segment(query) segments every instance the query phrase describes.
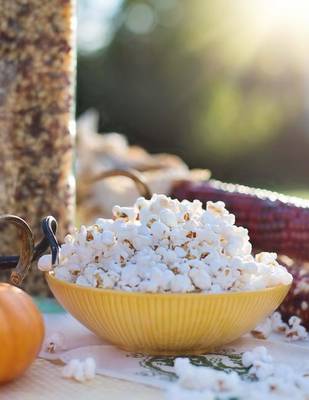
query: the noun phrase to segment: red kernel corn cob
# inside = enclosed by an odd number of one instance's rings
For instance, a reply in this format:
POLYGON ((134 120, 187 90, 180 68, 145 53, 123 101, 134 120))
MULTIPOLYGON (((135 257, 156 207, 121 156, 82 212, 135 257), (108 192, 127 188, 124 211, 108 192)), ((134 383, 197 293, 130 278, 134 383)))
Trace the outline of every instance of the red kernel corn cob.
POLYGON ((267 251, 272 251, 302 260, 309 260, 309 201, 290 197, 269 191, 259 189, 255 189, 239 185, 228 184, 213 180, 201 182, 193 182, 185 181, 177 183, 172 191, 172 195, 180 200, 186 199, 191 200, 198 199, 205 204, 208 201, 223 201, 226 205, 227 209, 235 215, 237 224, 246 227, 249 231, 252 244, 257 249, 267 251))
POLYGON ((284 300, 282 304, 280 305, 279 310, 286 323, 291 316, 296 315, 302 320, 302 324, 309 330, 309 263, 302 265, 302 263, 294 262, 291 259, 286 265, 284 259, 280 259, 280 263, 285 264, 288 270, 293 276, 293 282, 290 290, 287 296, 284 300))

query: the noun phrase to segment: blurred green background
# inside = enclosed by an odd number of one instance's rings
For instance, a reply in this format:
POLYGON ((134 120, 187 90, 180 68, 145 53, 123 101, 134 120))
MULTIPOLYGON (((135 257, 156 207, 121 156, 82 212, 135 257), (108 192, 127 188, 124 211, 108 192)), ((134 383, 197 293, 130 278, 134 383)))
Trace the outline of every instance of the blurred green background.
POLYGON ((77 116, 92 107, 100 112, 100 132, 120 132, 128 136, 130 143, 142 145, 151 152, 170 152, 178 154, 192 167, 210 168, 214 177, 223 180, 270 188, 307 195, 309 163, 309 1, 305 0, 94 0, 78 0, 78 47, 77 116))

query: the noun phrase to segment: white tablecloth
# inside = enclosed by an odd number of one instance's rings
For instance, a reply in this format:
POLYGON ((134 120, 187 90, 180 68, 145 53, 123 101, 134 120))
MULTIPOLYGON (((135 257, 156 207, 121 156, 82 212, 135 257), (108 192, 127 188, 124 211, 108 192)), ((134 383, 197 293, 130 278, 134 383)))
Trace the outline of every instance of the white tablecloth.
MULTIPOLYGON (((50 360, 60 360, 65 363, 74 358, 84 359, 91 356, 95 359, 97 367, 97 373, 102 375, 145 384, 159 388, 165 388, 177 379, 173 367, 174 357, 159 357, 129 354, 105 342, 98 338, 68 314, 50 314, 45 316, 46 330, 46 343, 53 334, 61 332, 64 339, 63 348, 52 354, 42 350, 40 357, 50 360)), ((305 360, 309 360, 309 341, 287 342, 284 335, 273 334, 266 340, 260 340, 247 335, 221 349, 217 354, 191 357, 191 363, 208 366, 226 370, 234 370, 240 373, 244 372, 240 362, 242 353, 257 346, 264 345, 277 363, 287 363, 298 368, 303 364, 305 360)))

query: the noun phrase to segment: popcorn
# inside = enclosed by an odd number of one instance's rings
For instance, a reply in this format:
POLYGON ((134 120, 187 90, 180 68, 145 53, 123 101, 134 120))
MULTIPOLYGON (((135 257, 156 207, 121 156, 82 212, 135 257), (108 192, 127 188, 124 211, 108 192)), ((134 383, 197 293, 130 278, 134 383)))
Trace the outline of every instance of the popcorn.
POLYGON ((274 332, 284 334, 287 340, 291 341, 300 340, 304 340, 308 338, 308 333, 305 328, 305 327, 301 325, 301 320, 298 316, 293 316, 289 319, 288 324, 284 323, 282 320, 281 314, 278 312, 274 312, 271 316, 267 318, 253 330, 251 332, 252 335, 260 339, 267 339, 273 331, 274 332))
POLYGON ((134 220, 136 217, 136 212, 135 208, 127 207, 122 207, 115 205, 117 206, 114 206, 112 211, 113 215, 116 219, 122 219, 126 221, 134 221, 134 220))
MULTIPOLYGON (((76 359, 71 359, 68 364, 65 366, 64 367, 62 371, 62 377, 67 379, 74 378, 76 371, 80 372, 80 365, 81 365, 80 361, 76 359)), ((80 375, 79 373, 78 375, 80 375)))
POLYGON ((81 362, 79 362, 74 366, 73 375, 72 373, 72 378, 79 382, 83 382, 85 381, 85 377, 83 369, 83 366, 81 362))
POLYGON ((278 264, 276 260, 278 254, 274 253, 260 252, 262 253, 257 254, 255 258, 257 262, 266 264, 271 265, 277 266, 278 264))
POLYGON ((257 361, 265 363, 270 363, 272 362, 272 358, 268 353, 266 348, 262 346, 258 346, 251 351, 248 351, 242 354, 242 362, 243 366, 247 367, 254 366, 255 362, 257 361))
POLYGON ((198 288, 203 290, 207 290, 211 288, 211 278, 210 276, 205 269, 192 268, 189 273, 190 278, 191 278, 194 285, 198 288))
POLYGON ((174 277, 174 273, 170 270, 168 269, 164 271, 163 270, 161 285, 161 289, 164 291, 169 291, 171 288, 171 283, 174 277))
POLYGON ((210 368, 204 367, 205 368, 198 367, 191 365, 188 359, 177 358, 175 361, 175 370, 179 378, 179 383, 183 388, 193 390, 210 390, 216 393, 221 392, 237 392, 240 383, 240 379, 236 372, 227 373, 222 371, 216 371, 210 368))
POLYGON ((309 381, 307 372, 308 370, 307 366, 291 367, 289 365, 275 362, 264 347, 257 347, 247 352, 242 355, 242 365, 248 369, 252 379, 242 378, 234 372, 229 373, 207 367, 193 366, 188 359, 178 358, 175 361, 175 371, 179 379, 175 384, 169 386, 167 393, 166 399, 171 400, 225 400, 234 398, 240 400, 255 400, 266 399, 270 400, 287 399, 292 399, 303 400, 308 399, 309 393, 309 381))
POLYGON ((160 221, 169 227, 173 227, 177 226, 177 218, 174 212, 168 209, 163 209, 160 213, 160 221))
POLYGON ((133 264, 127 264, 127 266, 123 267, 121 277, 122 284, 132 287, 134 287, 138 285, 140 283, 141 279, 138 275, 137 272, 137 266, 133 264))
POLYGON ((89 287, 93 286, 90 284, 92 283, 88 281, 85 276, 81 275, 79 276, 78 276, 76 280, 76 284, 82 286, 89 287))
POLYGON ((157 221, 155 221, 151 226, 150 230, 154 239, 161 239, 166 237, 169 231, 168 227, 164 223, 157 221))
POLYGON ((289 327, 286 331, 285 333, 287 338, 292 341, 298 340, 307 339, 308 335, 308 333, 305 328, 301 324, 301 320, 300 318, 296 316, 292 316, 288 321, 289 327))
POLYGON ((49 271, 52 269, 52 262, 51 255, 47 254, 49 255, 43 255, 38 261, 38 268, 42 271, 44 272, 49 271))
POLYGON ((183 292, 183 293, 192 291, 193 290, 193 286, 190 279, 187 275, 175 275, 171 281, 171 291, 174 292, 183 292))
MULTIPOLYGON (((41 256, 38 265, 40 269, 46 271, 53 269, 56 278, 83 286, 127 291, 146 292, 168 292, 183 293, 190 292, 219 293, 227 291, 236 291, 257 290, 291 282, 291 276, 286 269, 278 264, 274 253, 261 253, 253 257, 251 253, 251 247, 247 229, 235 226, 235 217, 225 209, 224 203, 207 202, 206 210, 202 208, 202 203, 196 200, 192 202, 185 200, 180 202, 163 195, 154 195, 149 201, 140 197, 132 207, 114 206, 113 211, 114 220, 98 218, 94 225, 87 227, 83 225, 71 235, 67 235, 61 248, 59 264, 52 268, 50 256, 41 256)), ((301 336, 301 328, 297 327, 298 332, 301 336)))
POLYGON ((274 312, 270 318, 273 332, 282 333, 286 332, 288 325, 283 322, 282 319, 281 314, 278 312, 274 312))
POLYGON ((96 372, 96 364, 94 359, 90 357, 87 357, 84 363, 84 375, 86 380, 91 380, 95 378, 96 372))
POLYGON ((66 347, 65 342, 65 338, 63 334, 59 332, 54 332, 48 337, 44 340, 43 347, 44 350, 49 353, 55 353, 61 350, 65 350, 66 347))
MULTIPOLYGON (((65 240, 65 243, 62 245, 61 250, 60 256, 61 260, 70 257, 74 254, 75 250, 75 247, 73 243, 71 242, 67 243, 65 240)), ((43 256, 38 260, 40 261, 44 256, 43 256)), ((71 235, 68 235, 65 237, 70 236, 72 239, 71 235)))
POLYGON ((114 233, 111 231, 103 231, 101 235, 102 242, 104 245, 111 246, 114 242, 114 233))
POLYGON ((184 248, 176 246, 174 250, 177 257, 178 258, 183 258, 187 256, 187 253, 184 248))
POLYGON ((96 364, 94 359, 89 357, 85 361, 81 361, 77 359, 73 359, 63 368, 62 373, 62 377, 68 379, 73 379, 81 383, 87 380, 91 380, 95 378, 96 372, 96 364))
POLYGON ((274 368, 272 364, 270 364, 257 360, 256 362, 255 360, 249 371, 251 375, 255 376, 257 379, 261 379, 263 380, 273 375, 274 371, 274 368))
POLYGON ((265 318, 267 319, 260 324, 253 330, 252 329, 251 334, 255 337, 259 339, 267 339, 270 335, 272 332, 272 322, 270 318, 265 318))
POLYGON ((60 280, 69 281, 67 282, 72 282, 73 277, 70 272, 65 266, 61 266, 61 265, 54 268, 55 277, 60 280))

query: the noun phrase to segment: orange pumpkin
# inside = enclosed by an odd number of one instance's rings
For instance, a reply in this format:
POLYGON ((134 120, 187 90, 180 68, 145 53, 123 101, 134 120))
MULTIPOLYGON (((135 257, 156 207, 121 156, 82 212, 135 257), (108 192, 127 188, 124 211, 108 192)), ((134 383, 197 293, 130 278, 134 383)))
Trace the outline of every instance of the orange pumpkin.
POLYGON ((20 289, 11 285, 4 283, 0 283, 0 384, 7 382, 21 375, 36 357, 41 347, 44 335, 44 325, 42 317, 36 306, 33 302, 30 296, 20 289))

